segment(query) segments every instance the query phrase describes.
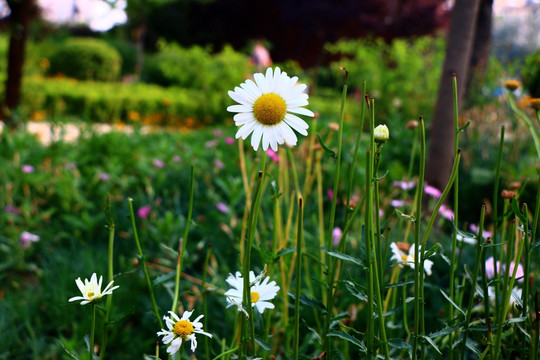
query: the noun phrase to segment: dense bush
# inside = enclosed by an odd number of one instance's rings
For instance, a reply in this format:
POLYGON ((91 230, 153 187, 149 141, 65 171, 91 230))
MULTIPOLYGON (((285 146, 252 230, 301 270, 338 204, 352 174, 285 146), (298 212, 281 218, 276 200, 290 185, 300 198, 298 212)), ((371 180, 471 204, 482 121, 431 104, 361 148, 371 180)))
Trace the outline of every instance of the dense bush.
POLYGON ((540 97, 540 50, 534 53, 527 56, 525 60, 525 64, 522 70, 522 78, 524 85, 525 89, 529 92, 530 95, 536 98, 540 97))
POLYGON ((113 81, 117 80, 119 76, 121 67, 121 58, 117 50, 102 40, 87 38, 74 38, 68 40, 57 49, 50 59, 50 64, 49 73, 53 75, 60 74, 70 77, 82 80, 113 81))
POLYGON ((194 88, 204 90, 229 90, 232 84, 237 84, 243 81, 253 70, 246 55, 234 51, 231 47, 225 46, 220 53, 212 55, 209 50, 199 46, 194 46, 190 48, 183 48, 172 43, 161 42, 159 52, 147 58, 143 70, 143 77, 144 81, 164 86, 178 86, 186 88, 194 88))

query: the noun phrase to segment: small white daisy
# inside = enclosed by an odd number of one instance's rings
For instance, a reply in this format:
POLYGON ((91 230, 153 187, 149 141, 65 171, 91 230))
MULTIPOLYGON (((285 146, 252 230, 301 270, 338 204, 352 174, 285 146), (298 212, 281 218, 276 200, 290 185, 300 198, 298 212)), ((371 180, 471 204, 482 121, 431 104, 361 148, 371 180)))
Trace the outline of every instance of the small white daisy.
POLYGON ((69 302, 81 300, 81 305, 100 300, 104 295, 112 294, 113 290, 117 289, 119 286, 112 287, 114 281, 111 281, 102 292, 101 287, 103 278, 101 275, 98 282, 96 273, 94 273, 90 280, 86 279, 83 284, 80 277, 76 279, 76 283, 78 287, 82 294, 82 296, 78 296, 70 298, 69 302))
POLYGON ((301 106, 308 105, 308 96, 304 91, 308 87, 304 84, 297 84, 298 77, 290 77, 277 67, 273 70, 268 68, 265 75, 258 73, 254 74, 254 81, 248 80, 228 93, 231 98, 239 104, 227 107, 227 111, 237 113, 234 117, 235 125, 240 127, 235 137, 245 139, 251 134, 251 145, 256 151, 262 139, 262 147, 265 152, 269 146, 276 152, 279 144, 297 145, 297 138, 293 130, 305 136, 307 135, 308 124, 295 114, 313 117, 315 113, 301 106))
POLYGON ((172 355, 179 351, 183 341, 191 341, 191 351, 194 352, 197 346, 197 342, 195 334, 201 334, 212 338, 212 334, 202 331, 203 324, 199 321, 204 315, 198 316, 194 321, 190 321, 189 318, 194 311, 187 311, 183 313, 182 318, 179 318, 174 312, 169 311, 171 318, 164 316, 164 318, 168 330, 162 329, 156 334, 159 336, 163 336, 162 340, 164 344, 170 344, 166 352, 172 355))
MULTIPOLYGON (((280 288, 275 281, 269 282, 270 277, 266 277, 261 282, 260 277, 256 278, 254 272, 250 270, 251 298, 252 306, 257 308, 258 312, 262 314, 265 309, 273 309, 274 305, 267 300, 272 300, 277 294, 280 288)), ((241 273, 237 271, 234 277, 231 273, 226 280, 233 288, 228 290, 224 295, 227 297, 228 307, 235 305, 241 310, 241 305, 243 301, 243 295, 244 281, 241 273)))
MULTIPOLYGON (((415 252, 415 245, 413 244, 411 245, 407 243, 403 242, 396 243, 395 241, 390 244, 392 252, 392 256, 391 259, 396 261, 397 264, 401 267, 408 266, 414 269, 415 260, 414 256, 415 252)), ((426 259, 424 262, 424 269, 427 275, 431 275, 432 271, 431 270, 434 263, 430 260, 426 259)))

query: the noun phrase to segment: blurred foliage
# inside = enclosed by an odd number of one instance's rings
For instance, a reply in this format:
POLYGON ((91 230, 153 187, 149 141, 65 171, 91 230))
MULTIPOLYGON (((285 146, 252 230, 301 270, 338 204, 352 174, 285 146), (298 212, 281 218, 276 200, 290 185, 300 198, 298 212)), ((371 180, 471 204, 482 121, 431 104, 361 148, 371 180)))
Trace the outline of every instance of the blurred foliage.
POLYGON ((187 88, 199 89, 203 91, 219 91, 224 92, 231 89, 231 84, 239 84, 253 72, 254 68, 250 64, 246 55, 234 51, 230 46, 225 46, 218 54, 213 54, 206 48, 199 46, 184 48, 176 44, 163 41, 158 43, 159 51, 146 59, 142 75, 144 81, 164 86, 177 86, 187 88))
POLYGON ((525 58, 525 65, 524 65, 521 73, 524 87, 532 97, 540 98, 540 50, 536 51, 536 52, 529 55, 525 58))
POLYGON ((121 57, 117 50, 102 40, 90 38, 72 38, 57 47, 56 51, 52 54, 49 60, 50 64, 48 71, 49 74, 54 75, 60 74, 77 79, 84 80, 107 81, 113 81, 118 80, 121 68, 121 57))

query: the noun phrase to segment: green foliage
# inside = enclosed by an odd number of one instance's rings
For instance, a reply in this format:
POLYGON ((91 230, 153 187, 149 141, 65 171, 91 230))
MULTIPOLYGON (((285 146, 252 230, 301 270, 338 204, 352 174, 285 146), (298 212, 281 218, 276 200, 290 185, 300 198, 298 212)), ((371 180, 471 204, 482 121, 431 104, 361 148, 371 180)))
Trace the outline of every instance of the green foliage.
POLYGON ((50 59, 50 63, 49 74, 55 75, 60 74, 77 79, 84 80, 109 81, 113 81, 117 80, 120 73, 121 65, 121 58, 117 50, 102 40, 89 38, 73 38, 68 40, 57 49, 50 59))
POLYGON ((137 52, 136 45, 131 42, 122 39, 116 38, 106 38, 107 43, 116 49, 120 55, 122 60, 121 73, 123 75, 132 74, 136 72, 137 52))
POLYGON ((529 93, 532 97, 539 98, 540 96, 540 50, 536 52, 527 56, 525 60, 525 64, 522 70, 522 78, 524 87, 529 93))
POLYGON ((161 41, 159 45, 159 52, 149 57, 145 63, 142 74, 144 81, 165 86, 178 86, 186 88, 194 88, 206 91, 225 91, 231 89, 232 84, 238 84, 244 81, 245 77, 253 71, 246 55, 236 52, 229 46, 225 46, 222 51, 214 55, 207 49, 199 46, 194 46, 190 48, 184 48, 172 43, 168 43, 161 41))

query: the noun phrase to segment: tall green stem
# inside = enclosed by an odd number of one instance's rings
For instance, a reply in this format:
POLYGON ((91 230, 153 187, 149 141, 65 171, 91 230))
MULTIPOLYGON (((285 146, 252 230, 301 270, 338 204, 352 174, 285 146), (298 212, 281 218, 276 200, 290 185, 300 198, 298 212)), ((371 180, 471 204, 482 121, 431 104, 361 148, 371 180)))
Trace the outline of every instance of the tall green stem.
POLYGON ((177 258, 177 262, 175 278, 175 288, 174 297, 171 310, 175 313, 178 305, 179 293, 179 285, 183 262, 183 258, 188 238, 189 230, 192 219, 193 204, 194 188, 194 168, 191 164, 190 171, 189 198, 189 202, 188 215, 186 219, 186 224, 183 237, 180 239, 179 248, 179 253, 177 258))
MULTIPOLYGON (((504 143, 505 128, 502 124, 500 134, 500 139, 497 160, 495 177, 493 199, 493 230, 492 240, 493 244, 498 244, 497 238, 498 234, 498 226, 499 221, 498 216, 498 203, 499 195, 500 173, 504 143)), ((498 251, 497 246, 492 246, 493 266, 493 273, 496 274, 497 272, 496 265, 498 257, 498 251)), ((500 291, 500 284, 497 280, 495 283, 495 298, 498 300, 500 291)))
POLYGON ((96 310, 96 306, 94 302, 92 302, 91 305, 92 311, 91 330, 90 334, 89 353, 89 360, 93 360, 94 358, 94 342, 95 330, 96 310))
MULTIPOLYGON (((208 321, 207 298, 207 294, 206 281, 208 265, 211 254, 211 242, 208 246, 203 268, 201 289, 202 293, 202 297, 203 315, 204 313, 203 322, 204 328, 208 330, 208 321)), ((210 359, 210 347, 209 336, 204 336, 205 347, 206 359, 210 359)))
POLYGON ((298 360, 299 352, 298 354, 299 342, 299 329, 300 307, 300 296, 301 274, 302 252, 303 224, 303 207, 302 198, 300 197, 298 201, 297 235, 296 247, 297 255, 296 267, 295 272, 296 272, 295 297, 295 301, 294 330, 294 336, 293 359, 298 360))
POLYGON ((149 292, 153 309, 154 314, 161 328, 163 328, 163 323, 159 313, 158 307, 155 298, 152 286, 145 259, 140 243, 136 226, 133 207, 133 199, 128 197, 128 202, 133 232, 136 245, 141 264, 149 292))
MULTIPOLYGON (((114 279, 113 263, 114 245, 115 224, 112 218, 110 207, 110 201, 108 196, 106 207, 106 216, 107 226, 109 230, 108 255, 108 283, 112 282, 114 279)), ((100 360, 104 359, 107 346, 108 342, 108 331, 110 314, 112 303, 112 298, 113 294, 112 293, 107 297, 106 304, 106 308, 104 318, 104 324, 102 345, 100 351, 100 360)))

